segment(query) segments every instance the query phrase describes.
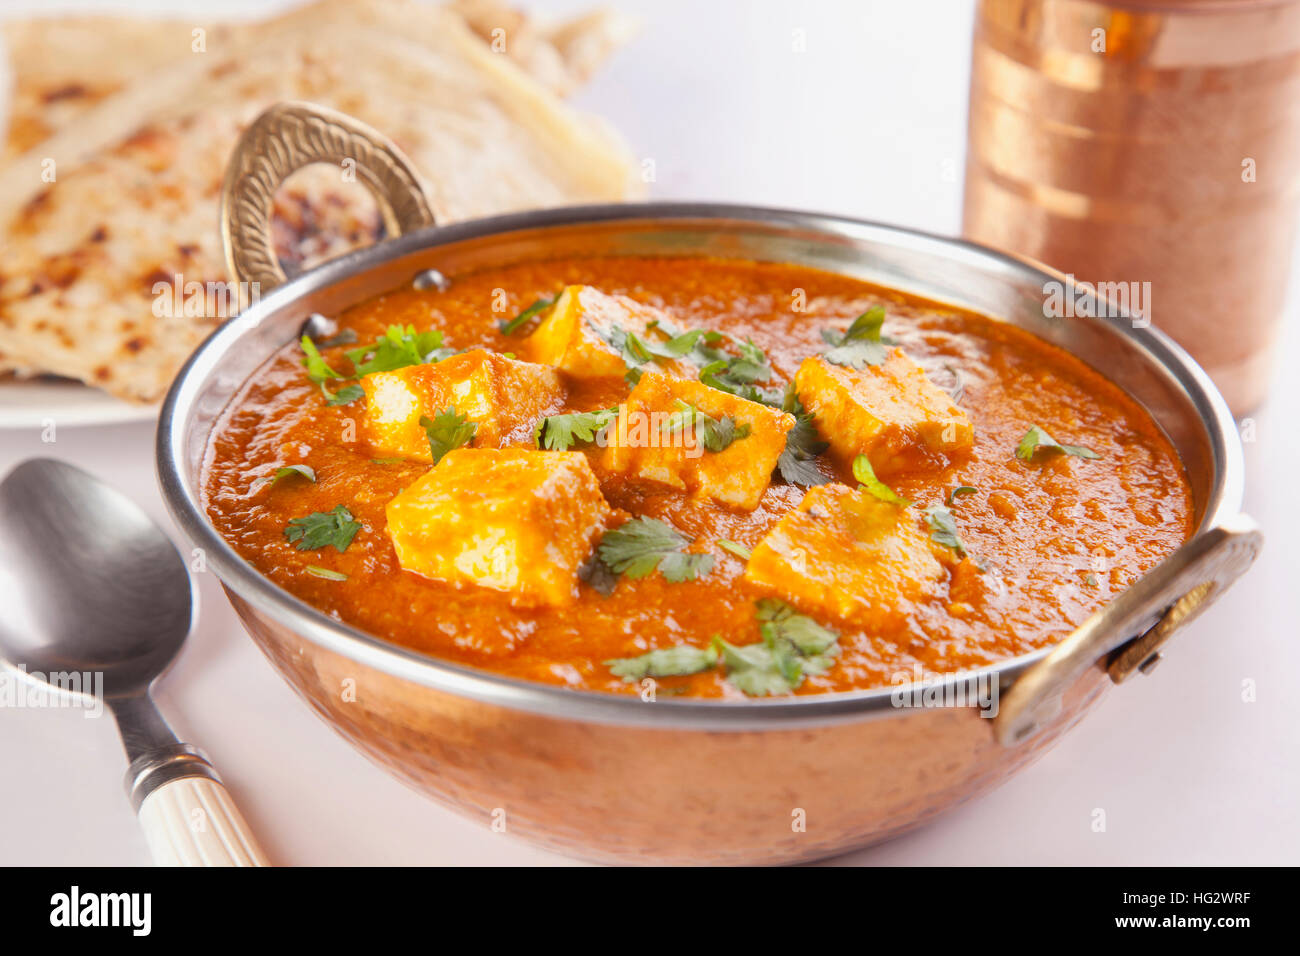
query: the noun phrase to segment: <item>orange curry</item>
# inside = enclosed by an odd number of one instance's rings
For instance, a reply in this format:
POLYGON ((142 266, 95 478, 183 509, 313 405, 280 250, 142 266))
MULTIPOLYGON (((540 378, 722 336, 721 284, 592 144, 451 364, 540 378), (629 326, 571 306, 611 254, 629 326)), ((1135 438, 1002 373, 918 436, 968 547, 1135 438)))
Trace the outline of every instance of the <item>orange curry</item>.
POLYGON ((277 354, 244 385, 216 428, 204 476, 205 507, 233 548, 275 583, 343 622, 432 656, 529 680, 614 692, 639 692, 652 680, 658 693, 713 697, 822 693, 888 685, 900 673, 942 673, 980 666, 1054 643, 1181 544, 1190 532, 1191 498, 1178 456, 1150 417, 1111 382, 1066 353, 1016 328, 834 274, 788 265, 709 259, 592 258, 533 263, 455 276, 443 291, 417 283, 356 306, 277 354))

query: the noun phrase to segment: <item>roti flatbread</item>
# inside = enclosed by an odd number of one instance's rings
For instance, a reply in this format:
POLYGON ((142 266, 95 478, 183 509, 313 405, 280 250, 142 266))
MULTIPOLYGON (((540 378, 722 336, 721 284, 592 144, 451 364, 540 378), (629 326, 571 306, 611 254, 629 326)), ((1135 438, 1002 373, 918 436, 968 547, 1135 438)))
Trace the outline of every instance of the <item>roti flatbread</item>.
MULTIPOLYGON (((189 55, 104 98, 71 125, 0 168, 0 368, 77 378, 133 401, 160 399, 179 364, 224 314, 185 315, 174 307, 157 309, 163 285, 226 279, 217 226, 217 204, 227 159, 243 128, 268 105, 285 100, 315 101, 358 117, 391 137, 420 171, 439 222, 526 208, 625 199, 638 192, 629 155, 604 127, 574 112, 507 57, 493 52, 454 13, 434 7, 388 2, 370 19, 347 18, 342 4, 324 3, 341 14, 267 27, 237 50, 189 55), (400 7, 419 7, 418 40, 396 34, 386 20, 400 7)), ((344 185, 340 169, 315 166, 294 180, 303 211, 337 205, 340 228, 311 236, 302 223, 281 225, 300 260, 335 251, 335 231, 353 242, 375 234, 374 212, 357 205, 355 184, 344 185)))
MULTIPOLYGON (((213 21, 209 18, 155 20, 121 16, 61 16, 9 21, 0 24, 0 35, 7 49, 13 83, 2 159, 18 156, 65 128, 86 110, 156 69, 189 57, 200 42, 208 51, 230 51, 257 40, 268 29, 303 29, 331 23, 367 24, 419 41, 443 21, 431 4, 408 0, 322 0, 293 8, 267 21, 213 21)), ((630 19, 604 8, 554 24, 543 23, 496 0, 457 0, 447 5, 489 46, 495 45, 553 92, 566 97, 590 76, 613 50, 628 40, 634 25, 630 19)))

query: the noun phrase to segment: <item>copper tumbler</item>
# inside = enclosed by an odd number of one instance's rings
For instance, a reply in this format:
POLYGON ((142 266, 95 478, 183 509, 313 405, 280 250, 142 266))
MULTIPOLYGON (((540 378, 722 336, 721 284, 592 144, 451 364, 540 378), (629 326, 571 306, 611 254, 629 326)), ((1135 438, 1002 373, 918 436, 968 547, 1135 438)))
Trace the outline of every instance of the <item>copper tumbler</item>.
POLYGON ((1173 336, 1207 369, 1237 415, 1253 407, 1265 397, 1290 269, 1300 183, 1300 0, 1155 0, 1101 3, 1084 0, 980 0, 975 21, 963 232, 978 242, 1048 264, 1083 281, 1133 292, 1145 319, 1173 336))

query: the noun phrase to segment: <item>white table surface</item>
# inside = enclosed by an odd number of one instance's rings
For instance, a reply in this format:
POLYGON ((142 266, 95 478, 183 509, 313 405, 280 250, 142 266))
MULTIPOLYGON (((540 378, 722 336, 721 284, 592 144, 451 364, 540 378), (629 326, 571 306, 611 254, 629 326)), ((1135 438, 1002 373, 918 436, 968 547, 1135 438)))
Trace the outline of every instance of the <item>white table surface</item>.
MULTIPOLYGON (((1114 690, 1102 707, 1045 757, 994 793, 959 808, 921 831, 838 861, 849 864, 1262 864, 1300 861, 1300 820, 1296 813, 1300 768, 1300 694, 1289 684, 1300 671, 1300 643, 1294 614, 1298 447, 1300 337, 1293 296, 1281 378, 1269 403, 1254 415, 1256 440, 1247 445, 1246 509, 1263 525, 1269 544, 1254 571, 1180 638, 1156 673, 1114 690), (1091 829, 1096 808, 1106 811, 1106 832, 1091 829), (1245 680, 1256 684, 1256 701, 1242 700, 1245 680)), ((958 230, 971 5, 963 0, 798 4, 645 0, 625 5, 645 18, 644 30, 579 97, 579 103, 616 121, 642 156, 656 159, 655 196, 717 199, 830 210, 950 233, 958 230), (807 53, 791 52, 795 29, 805 30, 807 53)), ((303 706, 246 637, 211 574, 199 574, 201 624, 156 696, 181 735, 208 750, 274 860, 287 864, 563 864, 568 862, 437 807, 371 765, 303 706)), ((89 720, 75 710, 0 710, 0 864, 147 864, 148 852, 121 790, 124 761, 111 719, 89 720)), ((117 486, 170 529, 155 483, 151 425, 59 429, 54 444, 43 444, 39 430, 0 431, 0 473, 26 457, 52 455, 78 464, 117 486)), ((205 10, 257 9, 250 3, 10 3, 3 11, 123 8, 191 14, 202 24, 205 10)), ((581 9, 586 0, 524 4, 546 11, 581 9)))

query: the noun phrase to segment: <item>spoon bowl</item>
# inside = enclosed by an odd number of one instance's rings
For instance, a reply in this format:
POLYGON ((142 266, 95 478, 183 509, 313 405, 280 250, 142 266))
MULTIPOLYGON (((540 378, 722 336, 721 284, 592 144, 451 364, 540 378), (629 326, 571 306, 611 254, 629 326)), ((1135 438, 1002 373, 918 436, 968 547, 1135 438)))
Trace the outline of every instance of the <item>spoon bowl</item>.
POLYGON ((106 697, 141 694, 173 662, 191 628, 195 603, 185 564, 167 536, 129 499, 76 467, 51 459, 32 459, 15 467, 0 485, 0 607, 0 657, 30 673, 102 671, 106 697))
POLYGON ((195 605, 192 582, 181 556, 161 529, 129 499, 78 468, 53 459, 33 459, 16 466, 0 485, 0 659, 66 694, 70 686, 101 689, 117 724, 128 760, 127 788, 156 861, 162 864, 215 865, 264 865, 267 860, 205 755, 179 740, 151 700, 150 687, 175 659, 192 627, 195 605), (69 685, 67 674, 99 675, 99 680, 69 685))

